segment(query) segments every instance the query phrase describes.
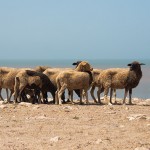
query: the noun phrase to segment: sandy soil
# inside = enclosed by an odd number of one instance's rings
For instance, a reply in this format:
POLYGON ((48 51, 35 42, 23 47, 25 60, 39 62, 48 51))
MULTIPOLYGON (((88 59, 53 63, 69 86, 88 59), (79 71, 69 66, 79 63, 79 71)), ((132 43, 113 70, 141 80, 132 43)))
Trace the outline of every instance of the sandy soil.
POLYGON ((0 149, 3 150, 78 150, 76 149, 83 150, 146 150, 150 149, 150 105, 145 103, 138 100, 135 105, 112 105, 114 106, 93 104, 87 105, 79 105, 77 104, 73 105, 69 104, 57 105, 53 105, 39 104, 41 105, 27 103, 13 104, 0 104, 0 149))

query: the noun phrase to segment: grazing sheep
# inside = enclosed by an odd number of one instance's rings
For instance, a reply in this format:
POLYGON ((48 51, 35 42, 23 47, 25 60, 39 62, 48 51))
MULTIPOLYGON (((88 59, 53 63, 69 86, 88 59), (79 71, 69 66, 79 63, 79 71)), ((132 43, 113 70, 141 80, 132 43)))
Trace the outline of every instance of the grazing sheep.
MULTIPOLYGON (((80 103, 82 103, 82 94, 86 97, 86 101, 88 104, 88 97, 87 92, 90 87, 93 80, 92 74, 91 72, 93 69, 87 62, 83 61, 75 68, 75 70, 64 71, 59 74, 56 79, 57 86, 57 90, 56 94, 57 104, 61 104, 61 96, 63 92, 67 89, 72 92, 75 89, 79 89, 80 91, 80 103)), ((73 103, 73 96, 71 96, 71 100, 73 103)))
POLYGON ((121 68, 115 68, 103 70, 99 76, 98 80, 99 84, 99 94, 100 96, 101 88, 104 87, 104 97, 106 101, 107 99, 107 97, 109 88, 111 88, 110 97, 110 103, 112 103, 112 89, 125 89, 124 100, 123 98, 123 103, 125 103, 125 100, 128 92, 129 90, 129 104, 132 104, 131 100, 132 92, 132 88, 134 88, 138 85, 140 80, 142 76, 141 65, 145 65, 142 63, 140 63, 136 61, 133 62, 127 65, 131 67, 129 69, 121 68))
POLYGON ((52 94, 53 98, 55 97, 55 93, 56 91, 55 86, 54 86, 46 75, 42 73, 30 70, 23 70, 21 71, 16 75, 15 80, 14 93, 15 99, 14 103, 15 102, 16 104, 18 96, 20 98, 22 93, 25 88, 34 89, 34 90, 36 94, 37 96, 38 94, 39 99, 39 103, 41 102, 40 97, 40 91, 42 94, 43 98, 47 100, 47 92, 50 92, 52 94))

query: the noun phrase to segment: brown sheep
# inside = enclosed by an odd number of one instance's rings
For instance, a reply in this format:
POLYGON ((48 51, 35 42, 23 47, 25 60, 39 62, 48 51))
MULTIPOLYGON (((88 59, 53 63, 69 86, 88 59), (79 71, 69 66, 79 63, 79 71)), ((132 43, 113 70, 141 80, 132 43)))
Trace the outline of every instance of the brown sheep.
POLYGON ((11 97, 14 91, 15 79, 15 77, 20 71, 28 69, 38 71, 38 72, 45 71, 45 69, 49 68, 48 67, 42 66, 38 66, 34 69, 28 68, 17 68, 1 67, 0 70, 0 97, 3 101, 3 99, 1 95, 1 89, 4 88, 6 89, 7 97, 7 101, 10 102, 11 97), (10 96, 8 96, 8 89, 9 89, 11 93, 10 92, 10 96))
POLYGON ((25 88, 34 89, 36 94, 38 94, 39 102, 40 103, 41 103, 40 94, 41 91, 42 95, 42 96, 44 100, 47 99, 47 92, 50 92, 52 95, 54 99, 56 90, 54 86, 46 75, 42 73, 30 70, 23 70, 21 71, 16 75, 15 80, 14 93, 15 99, 14 103, 15 102, 16 104, 18 96, 20 100, 21 96, 21 95, 23 91, 25 88))
POLYGON ((110 103, 113 103, 111 102, 112 96, 112 89, 125 89, 124 100, 123 98, 123 103, 125 103, 125 100, 128 92, 129 90, 129 104, 132 104, 131 100, 132 92, 132 88, 134 88, 138 85, 140 80, 142 76, 141 65, 145 65, 142 63, 140 63, 136 61, 135 61, 127 65, 131 67, 129 69, 119 68, 114 68, 103 70, 99 76, 99 80, 98 78, 99 84, 99 93, 100 95, 101 88, 104 87, 104 96, 105 100, 107 100, 107 96, 109 88, 111 88, 110 97, 110 103))

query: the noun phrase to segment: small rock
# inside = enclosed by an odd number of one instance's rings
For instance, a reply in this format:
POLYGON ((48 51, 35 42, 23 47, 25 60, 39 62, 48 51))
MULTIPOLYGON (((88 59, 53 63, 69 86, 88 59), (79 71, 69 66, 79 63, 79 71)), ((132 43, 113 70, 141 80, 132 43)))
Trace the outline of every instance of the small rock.
POLYGON ((70 106, 66 106, 62 108, 67 112, 70 112, 72 109, 72 107, 70 106))
POLYGON ((55 143, 59 141, 61 139, 59 138, 61 137, 57 136, 50 139, 51 142, 55 142, 55 143))
POLYGON ((134 120, 145 119, 146 121, 147 117, 145 114, 133 114, 131 115, 128 117, 127 117, 130 121, 134 120))
POLYGON ((123 125, 118 126, 121 128, 122 128, 126 127, 123 125))
POLYGON ((38 105, 36 106, 35 107, 34 105, 33 110, 35 110, 39 108, 41 107, 38 105))
POLYGON ((97 139, 95 143, 98 144, 102 143, 103 141, 101 139, 97 139))
POLYGON ((23 106, 27 106, 28 107, 32 105, 31 103, 23 102, 19 103, 19 105, 23 106))
POLYGON ((127 110, 129 110, 129 107, 124 108, 127 110))
POLYGON ((4 101, 0 101, 0 105, 4 104, 4 101))
POLYGON ((107 112, 104 113, 108 114, 116 114, 116 112, 114 111, 111 111, 107 112))
POLYGON ((7 108, 7 106, 5 105, 0 105, 1 110, 2 109, 7 108))

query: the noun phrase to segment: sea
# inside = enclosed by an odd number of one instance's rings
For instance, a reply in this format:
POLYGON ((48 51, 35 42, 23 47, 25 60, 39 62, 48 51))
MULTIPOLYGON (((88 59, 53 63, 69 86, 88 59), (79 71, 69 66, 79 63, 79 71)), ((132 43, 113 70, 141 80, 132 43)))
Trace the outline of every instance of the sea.
MULTIPOLYGON (((133 89, 132 96, 133 98, 148 99, 150 98, 150 59, 140 59, 136 60, 128 59, 84 59, 84 61, 88 61, 94 69, 95 68, 99 69, 118 68, 128 68, 127 64, 128 64, 134 61, 136 61, 146 64, 141 66, 143 76, 142 77, 139 84, 136 88, 133 89)), ((73 67, 72 63, 78 61, 82 61, 79 59, 58 59, 60 60, 54 59, 46 60, 42 59, 44 60, 0 60, 0 67, 6 67, 25 68, 33 68, 37 66, 48 66, 54 68, 58 67, 59 68, 74 68, 74 65, 73 67)), ((122 89, 118 90, 117 91, 117 97, 119 98, 123 98, 124 94, 124 90, 122 89)), ((5 99, 6 97, 6 92, 3 88, 2 93, 2 95, 5 99)), ((95 91, 95 97, 96 95, 97 88, 95 91)), ((89 99, 91 99, 90 94, 89 92, 89 99)), ((77 98, 76 94, 74 94, 75 98, 77 98)), ((103 96, 103 95, 104 94, 100 95, 103 96)))

